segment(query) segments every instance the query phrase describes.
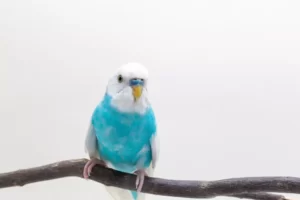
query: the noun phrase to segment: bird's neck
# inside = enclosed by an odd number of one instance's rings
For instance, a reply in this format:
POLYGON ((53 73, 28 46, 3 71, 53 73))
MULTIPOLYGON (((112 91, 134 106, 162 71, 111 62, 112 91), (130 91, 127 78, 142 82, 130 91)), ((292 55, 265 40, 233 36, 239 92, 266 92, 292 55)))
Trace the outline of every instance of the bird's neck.
POLYGON ((103 103, 107 106, 111 107, 117 111, 122 113, 135 114, 145 114, 148 109, 150 106, 150 105, 146 97, 142 95, 137 101, 134 101, 133 97, 128 95, 122 95, 113 97, 108 95, 109 94, 105 94, 104 101, 101 103, 103 103))

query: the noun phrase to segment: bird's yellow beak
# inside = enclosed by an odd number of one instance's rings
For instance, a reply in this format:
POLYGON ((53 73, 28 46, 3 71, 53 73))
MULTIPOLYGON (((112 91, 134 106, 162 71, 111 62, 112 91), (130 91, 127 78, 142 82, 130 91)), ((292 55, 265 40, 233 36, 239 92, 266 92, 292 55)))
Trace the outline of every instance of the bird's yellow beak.
POLYGON ((143 88, 143 86, 141 85, 136 85, 132 86, 132 93, 135 99, 135 100, 139 99, 142 94, 143 88))
POLYGON ((130 80, 130 85, 132 89, 132 93, 135 101, 141 97, 143 91, 144 81, 143 79, 134 78, 130 80))

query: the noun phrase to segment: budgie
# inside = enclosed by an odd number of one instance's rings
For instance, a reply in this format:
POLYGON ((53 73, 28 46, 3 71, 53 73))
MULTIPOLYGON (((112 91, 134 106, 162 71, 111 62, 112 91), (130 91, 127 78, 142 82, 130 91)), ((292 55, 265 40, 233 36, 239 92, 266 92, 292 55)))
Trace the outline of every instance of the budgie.
POLYGON ((103 99, 96 107, 92 115, 85 141, 85 148, 89 155, 90 159, 85 165, 83 173, 84 178, 88 179, 93 167, 98 164, 104 166, 112 168, 116 170, 137 175, 136 182, 136 187, 137 191, 132 191, 109 186, 105 186, 110 195, 116 200, 145 200, 145 194, 141 192, 145 176, 152 176, 158 159, 159 149, 159 140, 157 134, 157 126, 154 112, 148 97, 148 69, 139 63, 128 63, 118 68, 113 76, 109 79, 103 99))

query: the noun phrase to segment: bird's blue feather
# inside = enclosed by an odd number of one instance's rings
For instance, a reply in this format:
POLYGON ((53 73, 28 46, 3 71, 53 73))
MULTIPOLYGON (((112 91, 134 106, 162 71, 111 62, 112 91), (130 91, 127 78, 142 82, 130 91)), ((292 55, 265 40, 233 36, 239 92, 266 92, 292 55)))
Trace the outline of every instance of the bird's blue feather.
MULTIPOLYGON (((154 114, 152 108, 149 106, 144 114, 134 113, 124 113, 111 106, 111 97, 106 94, 101 102, 94 111, 91 122, 94 128, 97 140, 97 144, 100 157, 105 161, 111 162, 115 169, 123 172, 132 173, 139 168, 145 168, 149 167, 152 160, 151 147, 150 141, 153 134, 156 134, 156 123, 154 114)), ((136 198, 136 192, 133 192, 132 194, 135 200, 136 198)))

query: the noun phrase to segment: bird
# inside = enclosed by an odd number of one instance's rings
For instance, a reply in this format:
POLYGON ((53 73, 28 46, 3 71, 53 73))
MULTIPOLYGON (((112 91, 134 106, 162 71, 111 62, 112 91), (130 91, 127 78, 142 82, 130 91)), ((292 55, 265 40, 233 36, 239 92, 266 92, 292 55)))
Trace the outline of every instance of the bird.
POLYGON ((136 191, 123 189, 111 186, 104 186, 113 199, 118 200, 145 200, 145 194, 141 192, 144 182, 145 176, 153 176, 157 164, 159 152, 159 138, 157 132, 157 123, 153 107, 150 102, 148 90, 149 74, 148 70, 144 65, 135 62, 131 62, 122 65, 115 71, 109 79, 106 88, 104 96, 93 111, 85 140, 85 149, 88 154, 90 159, 85 165, 83 171, 83 178, 88 179, 94 166, 98 164, 119 171, 132 174, 136 174, 136 191))

